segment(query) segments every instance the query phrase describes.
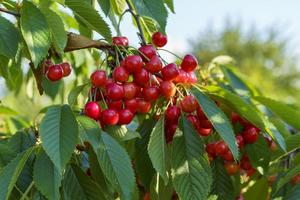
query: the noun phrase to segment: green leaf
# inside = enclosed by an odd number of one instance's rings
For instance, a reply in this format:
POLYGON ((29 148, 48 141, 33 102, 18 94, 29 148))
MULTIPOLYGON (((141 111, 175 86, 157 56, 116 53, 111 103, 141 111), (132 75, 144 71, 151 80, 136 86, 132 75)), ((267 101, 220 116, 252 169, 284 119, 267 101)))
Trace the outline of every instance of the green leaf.
POLYGON ((86 26, 93 30, 94 30, 104 37, 108 42, 112 42, 112 38, 110 29, 108 25, 94 8, 88 3, 84 1, 80 0, 66 0, 65 3, 74 13, 76 16, 80 18, 82 22, 84 22, 86 26))
POLYGON ((43 77, 42 80, 42 85, 44 89, 45 94, 46 94, 50 97, 51 97, 52 101, 53 99, 54 101, 56 96, 59 92, 60 87, 65 83, 62 80, 54 82, 53 82, 49 80, 45 77, 43 77))
POLYGON ((0 16, 0 27, 2 27, 0 30, 0 55, 3 55, 9 58, 14 58, 17 52, 18 46, 20 39, 20 34, 18 30, 11 22, 4 18, 5 17, 0 16))
POLYGON ((172 159, 171 157, 172 165, 172 179, 175 190, 181 199, 198 200, 203 200, 207 199, 210 189, 212 181, 212 177, 211 170, 209 166, 209 162, 204 150, 204 146, 203 142, 194 129, 191 123, 182 115, 179 122, 179 126, 180 130, 177 131, 173 139, 172 148, 172 159))
POLYGON ((77 142, 78 136, 78 126, 75 117, 72 112, 68 105, 63 105, 61 106, 54 106, 49 108, 46 114, 41 123, 40 128, 40 135, 43 147, 50 158, 55 165, 59 170, 61 172, 69 160, 77 142))
POLYGON ((71 104, 71 106, 75 104, 79 95, 85 88, 86 87, 90 85, 87 83, 82 85, 81 85, 73 88, 70 92, 68 98, 68 102, 70 106, 71 104))
POLYGON ((67 34, 64 27, 64 24, 60 16, 53 11, 48 8, 43 8, 41 10, 45 17, 50 27, 52 40, 54 44, 55 49, 61 54, 65 53, 64 52, 64 49, 67 43, 67 34))
POLYGON ((148 153, 153 166, 163 179, 166 185, 168 182, 168 171, 170 167, 170 163, 168 151, 165 139, 164 124, 164 117, 161 117, 159 121, 156 124, 151 133, 148 146, 148 153))
POLYGON ((152 182, 151 183, 150 190, 150 194, 151 200, 167 200, 171 199, 171 198, 173 194, 173 190, 172 185, 170 180, 167 185, 165 185, 163 180, 159 174, 156 174, 153 178, 152 182))
POLYGON ((137 10, 138 14, 142 16, 147 16, 157 21, 160 26, 160 31, 164 33, 165 33, 165 30, 167 22, 168 13, 164 5, 164 4, 163 0, 133 0, 134 5, 137 10))
POLYGON ((105 14, 107 17, 110 11, 110 0, 98 0, 98 2, 102 10, 105 14))
POLYGON ((8 145, 11 150, 17 153, 20 153, 35 145, 36 141, 35 136, 32 132, 28 131, 29 132, 23 131, 17 131, 9 140, 8 145))
POLYGON ((299 130, 300 130, 300 125, 299 121, 300 117, 300 109, 297 109, 297 108, 281 102, 273 100, 272 99, 260 96, 258 96, 254 98, 256 100, 263 104, 267 107, 273 112, 289 124, 295 128, 299 130))
POLYGON ((0 115, 5 115, 14 116, 18 115, 18 112, 8 107, 4 106, 1 106, 0 104, 0 115))
POLYGON ((287 193, 284 197, 283 200, 297 200, 299 198, 300 194, 300 185, 298 184, 295 186, 288 192, 287 193))
POLYGON ((59 199, 60 197, 59 187, 61 186, 61 181, 62 177, 60 173, 53 163, 44 151, 42 150, 37 156, 36 160, 34 164, 33 178, 35 185, 40 192, 48 199, 53 200, 59 199))
POLYGON ((22 17, 20 19, 21 31, 28 48, 32 62, 36 68, 40 62, 45 58, 51 45, 51 35, 49 26, 46 19, 39 9, 32 3, 28 1, 24 1, 21 9, 20 13, 22 17))
POLYGON ((248 189, 247 192, 243 193, 245 194, 243 195, 245 200, 262 199, 267 199, 268 195, 268 181, 266 177, 262 177, 262 178, 256 181, 255 184, 248 189))
POLYGON ((213 180, 211 193, 216 195, 218 196, 218 200, 233 200, 235 199, 234 192, 234 188, 232 180, 225 169, 223 165, 223 162, 219 159, 212 161, 212 174, 213 180))
POLYGON ((106 199, 102 192, 100 187, 87 176, 78 166, 74 165, 70 166, 72 167, 67 167, 66 173, 64 177, 63 183, 64 199, 67 200, 72 200, 76 199, 85 200, 104 200, 106 199))
POLYGON ((168 7, 171 11, 171 13, 172 11, 175 15, 174 4, 173 0, 164 0, 164 2, 168 7))
POLYGON ((136 138, 141 138, 140 134, 138 132, 127 129, 125 125, 121 126, 115 125, 117 126, 111 126, 106 128, 105 131, 111 135, 111 136, 120 141, 127 141, 136 138))
POLYGON ((2 168, 2 167, 6 166, 16 155, 16 153, 12 150, 10 149, 8 145, 2 144, 0 144, 0 172, 2 168))
POLYGON ((300 165, 299 165, 297 166, 296 166, 292 168, 291 168, 286 172, 285 172, 283 176, 281 176, 277 182, 276 186, 274 190, 273 192, 272 190, 272 193, 276 193, 279 189, 289 182, 290 182, 291 178, 300 172, 300 165))
POLYGON ((26 162, 33 151, 33 148, 31 148, 26 151, 17 155, 6 167, 1 170, 0 175, 0 186, 1 184, 0 191, 0 200, 8 200, 11 193, 26 162))
POLYGON ((126 6, 126 1, 124 0, 110 0, 111 5, 115 13, 120 16, 125 10, 126 6))
POLYGON ((211 122, 216 131, 220 134, 221 138, 225 141, 232 153, 235 159, 237 160, 239 156, 239 153, 235 138, 234 132, 231 124, 227 117, 219 107, 213 101, 198 89, 193 87, 192 92, 193 94, 196 98, 197 99, 200 106, 207 117, 211 122))

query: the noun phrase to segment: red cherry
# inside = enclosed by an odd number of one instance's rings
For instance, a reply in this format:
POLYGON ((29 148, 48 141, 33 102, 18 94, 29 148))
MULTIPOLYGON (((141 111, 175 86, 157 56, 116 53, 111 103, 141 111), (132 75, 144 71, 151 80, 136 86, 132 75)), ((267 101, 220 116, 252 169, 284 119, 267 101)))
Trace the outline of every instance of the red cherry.
POLYGON ((117 100, 119 101, 108 101, 106 102, 109 109, 113 109, 118 110, 122 109, 123 105, 123 101, 121 100, 117 100))
POLYGON ((134 74, 134 81, 137 85, 141 86, 145 86, 149 81, 150 80, 148 71, 144 69, 140 69, 142 70, 134 74))
POLYGON ((237 113, 233 112, 231 114, 231 120, 233 124, 234 122, 234 124, 238 122, 240 119, 239 115, 237 113))
POLYGON ((243 136, 239 134, 240 135, 236 135, 236 141, 239 148, 242 149, 244 146, 244 140, 243 136))
POLYGON ((206 146, 206 152, 207 152, 209 156, 214 157, 216 156, 215 151, 215 143, 208 143, 206 146))
POLYGON ((132 113, 136 113, 137 112, 138 102, 134 97, 133 99, 127 100, 125 102, 125 108, 129 109, 132 113))
POLYGON ((216 155, 221 156, 225 154, 229 150, 227 145, 226 145, 224 141, 220 141, 216 143, 215 149, 216 155))
POLYGON ((199 105, 196 110, 197 111, 197 115, 200 120, 207 119, 207 118, 202 109, 199 105))
POLYGON ((150 111, 151 107, 151 103, 147 101, 146 101, 143 99, 138 99, 137 102, 137 112, 144 114, 150 111))
POLYGON ((101 118, 102 122, 106 125, 113 126, 111 125, 115 125, 117 124, 119 120, 119 116, 118 112, 114 109, 105 109, 107 110, 103 110, 101 114, 101 118))
POLYGON ((128 71, 123 67, 119 66, 120 67, 116 67, 113 72, 113 77, 115 81, 123 83, 124 82, 128 81, 129 75, 128 71))
POLYGON ((155 74, 153 73, 158 73, 162 68, 162 62, 160 58, 156 55, 154 56, 146 63, 145 67, 150 73, 155 74))
POLYGON ((259 134, 258 133, 256 128, 254 127, 250 127, 246 129, 242 134, 243 138, 245 142, 250 144, 255 143, 258 139, 259 134))
POLYGON ((120 100, 124 98, 124 90, 123 86, 116 83, 108 83, 110 84, 106 85, 106 95, 108 99, 115 101, 120 100))
POLYGON ((160 32, 155 32, 152 36, 152 41, 154 45, 158 47, 162 47, 166 45, 167 41, 167 36, 163 34, 160 32))
POLYGON ((177 70, 179 71, 179 74, 174 80, 175 83, 186 83, 188 79, 187 74, 188 73, 181 69, 177 70))
POLYGON ((188 72, 192 71, 196 68, 198 64, 197 60, 193 55, 187 54, 183 59, 182 64, 181 62, 181 67, 184 71, 188 72))
POLYGON ((210 128, 206 129, 208 128, 197 127, 197 130, 198 134, 205 137, 210 135, 212 133, 212 129, 210 128))
POLYGON ((163 96, 167 99, 168 99, 174 96, 176 92, 176 88, 174 83, 169 81, 163 81, 160 85, 160 91, 163 96))
POLYGON ((156 49, 152 46, 154 45, 144 45, 146 46, 142 46, 138 49, 141 53, 141 55, 144 61, 148 61, 149 60, 154 56, 156 55, 156 49))
POLYGON ((240 164, 242 169, 247 170, 253 169, 252 168, 252 166, 249 160, 249 157, 246 155, 244 155, 241 159, 240 164))
POLYGON ((197 77, 193 71, 189 72, 187 72, 187 83, 197 83, 198 80, 197 77))
POLYGON ((198 105, 198 103, 196 99, 193 95, 188 95, 183 98, 183 99, 180 103, 181 109, 185 112, 189 113, 193 112, 197 109, 198 105))
POLYGON ((159 91, 158 87, 154 86, 149 87, 145 88, 143 90, 143 95, 145 100, 148 101, 156 101, 158 99, 159 95, 159 91))
POLYGON ((224 166, 226 170, 229 175, 232 175, 238 172, 240 168, 240 167, 237 163, 231 162, 226 162, 224 165, 224 166))
POLYGON ((121 46, 128 46, 128 38, 126 37, 117 36, 112 38, 113 42, 114 45, 121 46))
POLYGON ((190 114, 187 116, 187 120, 191 122, 195 129, 198 129, 199 125, 199 121, 197 117, 194 115, 190 114))
POLYGON ((137 90, 137 87, 135 83, 126 83, 123 85, 124 91, 124 98, 127 99, 132 99, 136 96, 138 88, 137 90))
POLYGON ((106 72, 103 70, 97 70, 93 72, 90 77, 91 81, 94 86, 99 87, 105 86, 107 78, 106 77, 106 72))
POLYGON ((207 119, 203 119, 205 120, 200 120, 200 126, 203 128, 208 129, 212 129, 213 127, 212 123, 207 119))
POLYGON ((253 175, 256 171, 256 169, 252 167, 252 168, 246 171, 248 177, 254 176, 253 175))
POLYGON ((165 119, 169 122, 173 123, 177 123, 181 113, 180 108, 174 105, 172 106, 170 106, 166 109, 165 114, 165 119))
POLYGON ((164 80, 169 81, 175 79, 179 74, 179 70, 177 68, 176 64, 172 63, 171 63, 167 65, 163 68, 162 68, 161 72, 164 80))
POLYGON ((129 124, 133 119, 134 115, 129 109, 121 109, 123 110, 119 110, 119 122, 117 122, 121 125, 129 124))
POLYGON ((129 73, 136 73, 141 71, 143 66, 143 62, 142 58, 138 55, 129 55, 131 56, 127 56, 126 59, 125 67, 129 73))
POLYGON ((99 118, 101 113, 101 109, 98 103, 96 102, 89 102, 85 105, 84 114, 87 116, 91 118, 96 120, 97 119, 99 118))
POLYGON ((166 124, 165 129, 165 133, 166 143, 170 143, 173 139, 173 137, 175 133, 177 128, 177 124, 175 123, 171 123, 173 124, 166 124))
POLYGON ((63 70, 61 66, 59 65, 53 65, 49 67, 48 68, 48 72, 47 70, 46 77, 51 81, 56 81, 60 80, 63 76, 63 70))
POLYGON ((112 83, 115 83, 113 79, 111 78, 107 78, 105 82, 105 88, 108 84, 112 83))
POLYGON ((88 95, 89 93, 89 97, 90 96, 94 99, 96 100, 94 101, 101 101, 102 99, 101 93, 100 92, 98 88, 94 86, 93 85, 90 89, 88 95))
POLYGON ((63 77, 66 77, 70 75, 72 70, 70 64, 68 62, 64 62, 59 65, 62 67, 63 71, 63 77))
POLYGON ((230 162, 234 161, 234 159, 233 155, 229 149, 225 154, 221 155, 221 156, 225 161, 229 161, 230 162))
POLYGON ((291 183, 294 185, 298 185, 296 184, 300 183, 300 174, 298 174, 294 175, 291 179, 291 183))

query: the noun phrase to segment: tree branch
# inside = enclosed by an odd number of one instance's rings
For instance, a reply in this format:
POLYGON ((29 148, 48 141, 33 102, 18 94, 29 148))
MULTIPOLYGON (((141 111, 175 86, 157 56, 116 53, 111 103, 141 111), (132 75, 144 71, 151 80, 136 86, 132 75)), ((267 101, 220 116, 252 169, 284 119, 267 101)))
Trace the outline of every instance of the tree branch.
POLYGON ((3 12, 8 14, 13 15, 17 17, 20 17, 20 14, 14 11, 12 11, 2 8, 0 8, 0 12, 3 12))

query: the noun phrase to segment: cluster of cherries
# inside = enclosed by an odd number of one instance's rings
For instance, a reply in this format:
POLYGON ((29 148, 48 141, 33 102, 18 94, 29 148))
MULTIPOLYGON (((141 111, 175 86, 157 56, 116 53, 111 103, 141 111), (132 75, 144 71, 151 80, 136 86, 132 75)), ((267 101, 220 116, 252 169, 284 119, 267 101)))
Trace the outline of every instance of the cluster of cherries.
POLYGON ((44 73, 48 80, 55 82, 56 81, 60 80, 64 77, 66 77, 70 75, 72 70, 70 64, 67 62, 65 62, 57 64, 54 64, 50 61, 52 60, 46 60, 45 65, 44 73))
MULTIPOLYGON (((168 100, 172 106, 168 106, 165 117, 178 118, 180 112, 180 108, 176 104, 178 94, 177 93, 178 88, 175 84, 189 84, 197 82, 197 78, 193 71, 197 67, 198 63, 195 57, 191 55, 187 55, 183 58, 179 68, 175 63, 166 63, 157 52, 156 47, 163 47, 167 42, 167 37, 160 32, 156 32, 152 37, 152 44, 142 46, 133 54, 126 55, 123 59, 119 61, 117 65, 113 70, 111 74, 107 74, 105 70, 97 70, 92 73, 90 77, 92 85, 90 92, 92 97, 86 104, 84 110, 84 114, 91 118, 99 121, 102 127, 108 126, 129 124, 137 113, 141 114, 145 114, 149 112, 153 106, 157 103, 159 98, 163 98, 168 100), (103 106, 99 105, 101 101, 103 106), (177 116, 172 116, 174 114, 177 116)), ((192 96, 188 95, 181 100, 180 107, 185 111, 190 112, 194 110, 194 105, 196 101, 192 96)), ((125 37, 113 37, 113 43, 119 49, 128 47, 128 39, 125 37)), ((170 132, 169 129, 165 132, 170 132)), ((167 127, 172 129, 169 125, 167 127)))

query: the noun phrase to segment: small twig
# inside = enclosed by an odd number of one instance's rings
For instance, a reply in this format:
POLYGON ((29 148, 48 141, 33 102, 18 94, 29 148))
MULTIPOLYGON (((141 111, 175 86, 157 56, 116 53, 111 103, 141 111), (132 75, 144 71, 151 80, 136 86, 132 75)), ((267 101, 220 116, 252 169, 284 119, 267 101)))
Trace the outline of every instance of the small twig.
POLYGON ((2 8, 0 8, 0 12, 2 12, 18 17, 20 17, 20 14, 14 11, 9 10, 2 8))
POLYGON ((31 61, 29 64, 32 71, 34 75, 36 82, 38 90, 40 95, 42 95, 44 91, 42 84, 43 71, 45 70, 43 70, 44 66, 44 62, 43 62, 40 64, 42 65, 37 68, 35 68, 33 63, 31 61))

